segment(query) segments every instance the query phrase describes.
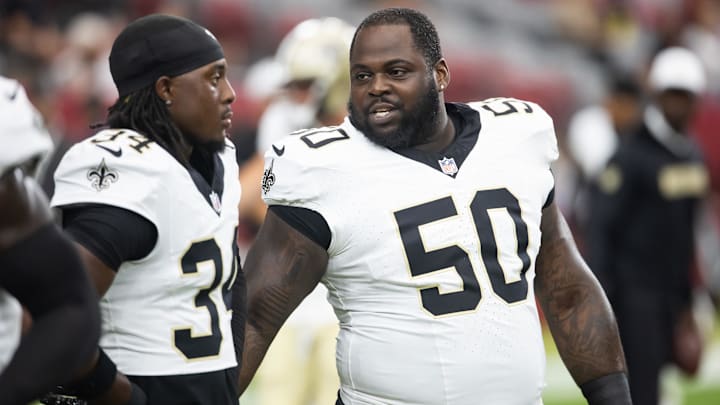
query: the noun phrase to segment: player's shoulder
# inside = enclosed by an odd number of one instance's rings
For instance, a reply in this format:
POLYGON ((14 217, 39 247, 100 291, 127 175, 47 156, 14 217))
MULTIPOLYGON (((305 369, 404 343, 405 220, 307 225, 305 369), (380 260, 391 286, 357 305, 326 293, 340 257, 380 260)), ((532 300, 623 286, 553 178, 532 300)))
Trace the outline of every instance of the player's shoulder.
POLYGON ((344 123, 340 125, 305 129, 295 131, 273 143, 265 155, 266 159, 273 159, 291 161, 298 163, 304 166, 327 165, 349 160, 349 154, 358 147, 359 142, 363 142, 357 137, 362 135, 349 124, 344 123))
POLYGON ((158 182, 174 167, 181 168, 180 164, 161 146, 143 134, 127 129, 105 129, 73 145, 64 155, 54 173, 56 184, 84 184, 88 182, 97 189, 102 189, 121 178, 123 183, 146 184, 152 184, 158 182))
POLYGON ((54 173, 55 191, 51 202, 51 206, 61 206, 79 203, 99 203, 117 206, 128 209, 150 218, 147 208, 149 202, 157 200, 158 193, 165 189, 168 183, 168 176, 184 172, 183 166, 162 147, 143 134, 127 129, 105 129, 73 145, 64 155, 54 173))
POLYGON ((160 145, 146 135, 129 129, 103 129, 95 134, 73 145, 65 154, 63 161, 72 161, 77 164, 83 164, 100 160, 111 162, 117 166, 123 166, 135 168, 162 168, 174 160, 172 156, 160 145))
POLYGON ((82 144, 88 144, 94 146, 98 145, 113 146, 117 146, 123 148, 130 148, 140 153, 152 151, 162 150, 162 147, 146 135, 131 129, 119 128, 108 128, 99 131, 93 135, 80 142, 82 144))
POLYGON ((553 162, 558 156, 558 146, 552 118, 539 104, 529 101, 512 98, 492 98, 477 102, 469 103, 470 107, 478 111, 480 115, 482 138, 490 142, 494 141, 502 144, 518 153, 528 156, 540 157, 543 162, 553 162))
POLYGON ((468 103, 469 106, 480 113, 481 120, 484 124, 497 125, 504 127, 510 127, 532 131, 544 131, 553 127, 553 119, 542 106, 537 103, 531 101, 507 97, 496 97, 468 103))

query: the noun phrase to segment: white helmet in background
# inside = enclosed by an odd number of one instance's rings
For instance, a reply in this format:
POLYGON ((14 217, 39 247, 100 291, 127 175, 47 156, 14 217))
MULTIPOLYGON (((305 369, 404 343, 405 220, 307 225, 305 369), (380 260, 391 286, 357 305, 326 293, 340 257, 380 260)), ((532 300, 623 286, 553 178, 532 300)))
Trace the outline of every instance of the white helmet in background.
POLYGON ((338 18, 332 17, 323 17, 305 20, 294 27, 281 41, 276 52, 275 59, 282 67, 285 75, 286 83, 297 81, 312 81, 317 108, 332 111, 339 109, 345 109, 349 95, 349 50, 355 27, 338 18))
POLYGON ((8 169, 30 163, 36 170, 43 159, 47 158, 53 148, 53 140, 44 125, 41 115, 29 100, 24 88, 18 81, 0 76, 0 175, 4 174, 8 169))

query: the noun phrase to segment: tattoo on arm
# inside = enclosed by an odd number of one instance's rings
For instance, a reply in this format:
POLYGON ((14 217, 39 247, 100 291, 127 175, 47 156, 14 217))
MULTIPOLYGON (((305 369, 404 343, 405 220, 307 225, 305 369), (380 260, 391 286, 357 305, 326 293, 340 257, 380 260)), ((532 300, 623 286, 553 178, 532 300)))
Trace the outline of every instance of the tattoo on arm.
POLYGON ((242 365, 240 370, 238 386, 240 394, 246 389, 265 355, 273 339, 287 318, 306 296, 315 288, 325 271, 328 260, 327 251, 294 229, 272 213, 268 212, 265 223, 247 257, 245 268, 248 298, 248 318, 246 323, 242 365))
POLYGON ((576 247, 569 229, 556 206, 553 204, 543 211, 542 230, 543 234, 541 250, 537 259, 535 284, 537 296, 563 361, 578 385, 595 378, 620 371, 625 372, 625 363, 616 323, 611 307, 601 287, 586 265, 576 247))

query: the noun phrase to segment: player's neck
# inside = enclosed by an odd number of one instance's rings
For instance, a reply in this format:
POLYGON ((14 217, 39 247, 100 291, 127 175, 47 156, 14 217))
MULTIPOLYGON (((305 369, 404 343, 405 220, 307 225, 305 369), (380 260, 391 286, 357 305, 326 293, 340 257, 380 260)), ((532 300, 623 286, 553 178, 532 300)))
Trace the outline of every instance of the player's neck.
POLYGON ((439 112, 439 118, 435 129, 434 130, 435 134, 425 143, 413 146, 414 149, 429 152, 440 152, 446 149, 455 140, 455 128, 452 120, 448 116, 445 108, 441 108, 439 112))

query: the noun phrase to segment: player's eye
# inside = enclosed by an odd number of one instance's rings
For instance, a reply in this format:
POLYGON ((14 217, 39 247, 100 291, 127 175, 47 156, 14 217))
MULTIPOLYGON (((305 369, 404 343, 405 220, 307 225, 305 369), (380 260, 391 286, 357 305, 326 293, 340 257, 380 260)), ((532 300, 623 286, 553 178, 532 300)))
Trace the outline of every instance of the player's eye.
POLYGON ((359 72, 354 74, 354 79, 358 81, 366 81, 370 78, 370 74, 369 74, 365 72, 359 72))
POLYGON ((398 68, 393 68, 395 69, 390 70, 389 75, 395 78, 399 78, 404 76, 407 73, 406 70, 398 68))

